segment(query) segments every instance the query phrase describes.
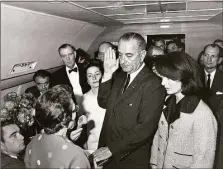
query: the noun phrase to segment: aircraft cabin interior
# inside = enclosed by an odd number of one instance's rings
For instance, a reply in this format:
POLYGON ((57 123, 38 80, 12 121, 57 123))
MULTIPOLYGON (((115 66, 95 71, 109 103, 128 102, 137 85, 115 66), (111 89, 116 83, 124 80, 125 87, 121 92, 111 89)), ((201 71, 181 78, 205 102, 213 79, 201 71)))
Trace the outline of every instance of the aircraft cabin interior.
MULTIPOLYGON (((154 165, 158 168, 214 168, 218 165, 223 167, 222 159, 223 155, 223 123, 223 72, 223 0, 134 0, 121 0, 117 1, 109 0, 34 0, 1 0, 1 116, 1 122, 12 122, 1 127, 1 152, 1 156, 18 161, 21 154, 25 150, 24 161, 19 161, 28 168, 47 168, 54 166, 58 169, 60 164, 68 161, 73 164, 68 166, 60 166, 60 168, 84 168, 108 166, 108 168, 123 168, 154 165), (17 145, 10 143, 11 135, 15 141, 20 138, 21 143, 18 147, 17 154, 10 154, 10 149, 17 145), (17 130, 6 138, 5 130, 10 126, 17 130), (103 43, 108 48, 101 53, 100 47, 103 43), (55 151, 57 156, 61 150, 60 160, 54 160, 55 151), (72 166, 81 157, 80 165, 72 166), (178 164, 171 164, 173 156, 178 164), (152 49, 156 50, 156 54, 149 53, 152 49), (179 145, 179 151, 172 147, 179 145), (87 141, 82 141, 82 133, 87 141), (152 149, 150 161, 147 159, 152 149), (90 122, 94 123, 89 130, 90 122), (63 152, 70 151, 70 155, 63 152), (218 76, 218 81, 213 79, 218 76), (73 152, 74 146, 77 153, 73 152), (161 42, 160 46, 155 42, 161 42), (171 61, 166 58, 172 57, 171 61), (191 89, 192 95, 188 94, 191 89)), ((2 168, 13 168, 1 163, 2 168)))
POLYGON ((57 51, 60 44, 67 43, 73 44, 77 49, 80 48, 88 53, 90 57, 93 57, 95 52, 102 41, 116 42, 121 35, 126 32, 137 32, 147 38, 147 35, 174 34, 185 34, 185 51, 196 59, 205 44, 209 43, 218 38, 222 39, 223 35, 222 26, 222 1, 194 1, 196 0, 184 1, 71 1, 67 0, 63 1, 56 0, 38 1, 15 1, 2 1, 1 4, 1 104, 4 95, 11 91, 20 94, 24 92, 26 88, 33 85, 32 78, 34 72, 40 69, 46 69, 52 72, 60 67, 62 63, 57 51))

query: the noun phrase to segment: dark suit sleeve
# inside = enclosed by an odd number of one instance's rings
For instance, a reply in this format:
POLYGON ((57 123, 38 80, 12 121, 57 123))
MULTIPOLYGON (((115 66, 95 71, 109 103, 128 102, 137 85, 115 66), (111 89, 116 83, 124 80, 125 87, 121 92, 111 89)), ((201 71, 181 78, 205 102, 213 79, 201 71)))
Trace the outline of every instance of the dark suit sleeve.
POLYGON ((138 119, 139 123, 136 125, 130 130, 124 133, 121 138, 120 138, 115 141, 108 144, 108 147, 112 153, 114 158, 117 160, 120 160, 144 144, 149 142, 150 146, 152 144, 153 138, 157 129, 159 119, 160 119, 161 114, 163 106, 165 96, 165 92, 163 87, 161 86, 159 81, 153 81, 153 84, 147 84, 144 88, 142 92, 142 97, 139 112, 140 110, 138 119))
POLYGON ((31 88, 27 88, 25 91, 25 93, 32 93, 30 89, 31 88))
POLYGON ((105 82, 101 83, 100 83, 99 87, 98 98, 97 96, 99 106, 105 109, 107 108, 107 105, 109 97, 111 93, 112 85, 112 79, 105 82))

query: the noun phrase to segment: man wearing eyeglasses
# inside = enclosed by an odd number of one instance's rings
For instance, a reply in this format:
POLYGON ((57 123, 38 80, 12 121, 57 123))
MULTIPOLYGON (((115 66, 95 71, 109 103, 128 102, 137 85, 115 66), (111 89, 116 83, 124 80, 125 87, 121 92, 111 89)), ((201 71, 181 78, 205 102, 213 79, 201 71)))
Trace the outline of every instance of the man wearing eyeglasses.
POLYGON ((29 87, 31 88, 26 89, 25 93, 29 93, 33 94, 34 97, 37 98, 44 93, 50 88, 50 83, 51 75, 48 71, 44 70, 41 69, 36 72, 35 73, 33 77, 33 81, 35 82, 35 86, 29 87))

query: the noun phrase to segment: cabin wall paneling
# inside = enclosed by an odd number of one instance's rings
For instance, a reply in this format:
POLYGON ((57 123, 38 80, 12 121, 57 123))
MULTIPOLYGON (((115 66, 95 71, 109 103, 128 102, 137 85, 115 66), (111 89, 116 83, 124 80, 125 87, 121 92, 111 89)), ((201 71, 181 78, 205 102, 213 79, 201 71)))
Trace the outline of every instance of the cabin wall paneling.
MULTIPOLYGON (((3 98, 7 93, 11 92, 15 92, 19 95, 24 93, 27 88, 35 85, 35 83, 33 81, 33 77, 34 73, 27 73, 29 74, 25 74, 9 78, 3 79, 1 79, 1 106, 3 102, 3 98)), ((52 73, 56 71, 62 67, 60 65, 59 67, 51 68, 46 70, 52 73)))
POLYGON ((3 106, 4 102, 3 98, 6 94, 11 92, 15 92, 19 95, 23 94, 27 88, 32 86, 36 84, 33 82, 29 82, 21 85, 20 85, 10 88, 3 90, 1 90, 1 96, 0 94, 1 98, 0 97, 1 101, 1 107, 3 106))
POLYGON ((87 51, 92 42, 105 28, 89 23, 55 16, 38 12, 28 10, 7 5, 1 3, 1 63, 2 61, 1 70, 1 78, 3 79, 13 77, 24 73, 19 73, 14 75, 10 75, 9 72, 13 64, 33 61, 37 61, 37 64, 35 70, 24 72, 26 73, 30 73, 40 69, 46 69, 62 65, 63 64, 57 51, 59 46, 64 43, 70 43, 77 48, 81 48, 86 51, 87 51))

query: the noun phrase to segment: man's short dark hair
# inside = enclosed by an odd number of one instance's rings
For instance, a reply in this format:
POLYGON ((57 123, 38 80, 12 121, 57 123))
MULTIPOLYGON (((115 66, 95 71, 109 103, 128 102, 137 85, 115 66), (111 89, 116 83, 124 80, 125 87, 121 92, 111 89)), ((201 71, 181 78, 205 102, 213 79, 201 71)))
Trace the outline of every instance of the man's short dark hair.
POLYGON ((51 77, 51 75, 47 70, 41 69, 37 71, 36 71, 33 76, 33 81, 35 82, 36 77, 40 77, 44 78, 48 77, 50 81, 51 77))
POLYGON ((166 45, 167 47, 171 44, 176 44, 176 45, 178 48, 178 44, 176 40, 172 40, 168 41, 166 45))
POLYGON ((209 44, 205 46, 203 50, 205 52, 207 48, 207 47, 218 48, 219 51, 218 55, 219 59, 221 57, 223 57, 223 50, 219 45, 215 44, 209 44))
POLYGON ((62 44, 58 49, 59 54, 60 52, 60 50, 66 48, 70 47, 73 51, 76 51, 76 49, 73 45, 69 44, 62 44))
POLYGON ((160 37, 158 37, 154 39, 154 45, 156 41, 157 42, 161 42, 160 41, 165 45, 165 41, 164 38, 160 37))
POLYGON ((146 45, 147 47, 145 39, 139 34, 134 32, 129 32, 124 34, 120 37, 119 42, 122 41, 136 40, 138 43, 138 47, 142 50, 140 51, 146 50, 146 45))
POLYGON ((15 124, 13 120, 9 119, 11 120, 7 120, 1 121, 1 142, 5 143, 3 142, 5 142, 3 135, 4 135, 3 127, 13 124, 15 124))
POLYGON ((154 63, 155 69, 159 75, 166 77, 173 80, 177 80, 181 81, 182 85, 182 93, 185 95, 200 95, 202 90, 203 86, 201 79, 201 71, 200 67, 197 63, 191 56, 184 52, 182 52, 176 51, 178 52, 173 52, 166 55, 161 56, 154 59, 154 63))

